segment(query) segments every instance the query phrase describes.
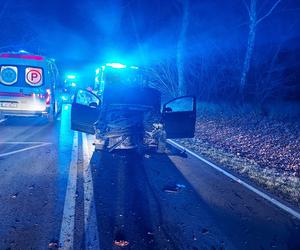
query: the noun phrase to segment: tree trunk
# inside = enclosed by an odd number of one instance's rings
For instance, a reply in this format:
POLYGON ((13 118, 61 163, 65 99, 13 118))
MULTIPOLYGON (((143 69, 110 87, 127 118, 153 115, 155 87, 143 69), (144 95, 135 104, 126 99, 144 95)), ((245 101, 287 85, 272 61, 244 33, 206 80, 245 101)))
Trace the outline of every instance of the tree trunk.
POLYGON ((181 95, 185 95, 187 91, 186 92, 185 73, 185 50, 186 36, 187 30, 189 23, 189 0, 182 0, 183 13, 181 29, 177 47, 177 61, 178 81, 178 94, 181 95))
POLYGON ((250 67, 250 63, 252 58, 255 42, 256 30, 257 23, 256 8, 256 0, 251 0, 250 11, 249 9, 250 20, 249 27, 248 40, 246 52, 244 61, 243 66, 240 83, 240 94, 242 98, 242 100, 245 96, 245 87, 247 83, 247 79, 250 67))

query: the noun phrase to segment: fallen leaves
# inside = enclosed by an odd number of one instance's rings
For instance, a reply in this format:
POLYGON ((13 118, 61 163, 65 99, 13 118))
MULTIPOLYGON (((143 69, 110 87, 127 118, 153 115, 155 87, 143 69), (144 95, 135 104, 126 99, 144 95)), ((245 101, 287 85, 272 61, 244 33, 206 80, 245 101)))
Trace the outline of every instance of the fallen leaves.
POLYGON ((213 114, 207 115, 203 114, 198 117, 196 125, 196 133, 194 138, 177 140, 178 142, 190 149, 212 160, 239 172, 265 186, 270 190, 273 189, 285 196, 290 200, 300 202, 300 123, 274 120, 267 118, 248 115, 234 115, 226 117, 219 114, 213 114))

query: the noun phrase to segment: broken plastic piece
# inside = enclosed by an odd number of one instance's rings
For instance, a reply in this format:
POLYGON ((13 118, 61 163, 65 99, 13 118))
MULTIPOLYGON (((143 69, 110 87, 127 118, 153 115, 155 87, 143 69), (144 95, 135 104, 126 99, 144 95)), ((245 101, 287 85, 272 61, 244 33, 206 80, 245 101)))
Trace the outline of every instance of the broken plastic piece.
POLYGON ((115 246, 121 247, 125 247, 129 245, 129 242, 124 240, 115 240, 113 244, 115 246))
POLYGON ((51 242, 48 244, 48 248, 51 249, 58 249, 58 247, 59 247, 57 242, 51 242))
POLYGON ((166 192, 174 193, 179 191, 179 189, 176 185, 174 186, 165 186, 163 190, 166 192))
POLYGON ((172 186, 170 185, 165 186, 163 190, 166 192, 174 193, 177 192, 181 191, 181 190, 186 188, 186 186, 182 184, 177 184, 173 186, 172 184, 172 186))

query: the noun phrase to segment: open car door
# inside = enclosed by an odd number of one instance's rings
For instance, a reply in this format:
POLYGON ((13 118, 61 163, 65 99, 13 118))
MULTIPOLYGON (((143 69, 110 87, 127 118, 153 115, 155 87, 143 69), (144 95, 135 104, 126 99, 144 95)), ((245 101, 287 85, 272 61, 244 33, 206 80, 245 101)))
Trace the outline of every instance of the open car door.
POLYGON ((194 137, 195 130, 196 114, 196 98, 192 96, 182 96, 184 97, 179 97, 172 100, 167 103, 163 106, 162 118, 167 136, 167 138, 190 138, 194 137))
POLYGON ((90 134, 95 134, 94 124, 98 120, 100 112, 100 106, 101 102, 100 98, 91 92, 86 90, 79 90, 75 95, 74 100, 72 104, 71 117, 71 129, 74 130, 87 133, 90 134))

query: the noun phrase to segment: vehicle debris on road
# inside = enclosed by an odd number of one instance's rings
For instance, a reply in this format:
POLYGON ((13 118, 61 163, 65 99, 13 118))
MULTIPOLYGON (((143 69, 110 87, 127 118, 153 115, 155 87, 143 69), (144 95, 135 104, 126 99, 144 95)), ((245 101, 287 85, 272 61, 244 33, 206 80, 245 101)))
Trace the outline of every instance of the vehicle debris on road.
POLYGON ((129 242, 125 240, 115 240, 113 243, 114 246, 121 247, 125 247, 129 245, 129 242))
POLYGON ((163 188, 163 191, 166 192, 171 193, 175 193, 181 191, 186 188, 186 186, 182 184, 176 184, 174 185, 168 185, 163 188))

